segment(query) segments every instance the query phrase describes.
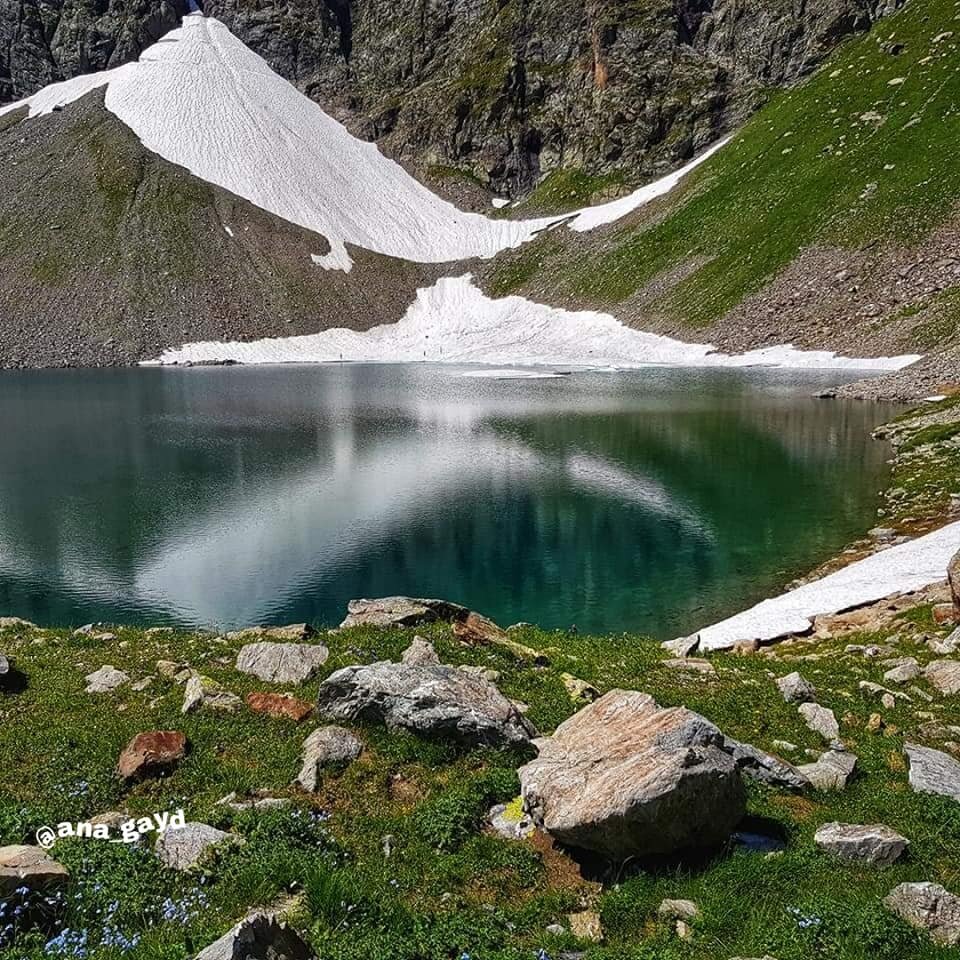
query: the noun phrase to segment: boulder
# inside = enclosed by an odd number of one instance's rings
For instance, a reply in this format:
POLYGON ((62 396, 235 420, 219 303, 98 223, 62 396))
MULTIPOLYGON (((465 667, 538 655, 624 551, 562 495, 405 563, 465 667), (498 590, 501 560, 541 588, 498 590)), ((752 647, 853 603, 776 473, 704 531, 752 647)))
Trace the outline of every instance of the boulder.
POLYGON ((236 666, 237 670, 254 676, 266 682, 281 683, 301 683, 313 676, 329 658, 329 650, 321 644, 309 644, 262 641, 248 644, 242 647, 237 657, 236 666))
POLYGON ((415 636, 411 644, 403 653, 401 657, 402 663, 414 666, 434 666, 440 664, 440 659, 432 644, 421 637, 415 636))
POLYGON ((484 645, 496 645, 508 650, 519 660, 544 665, 549 665, 549 658, 539 651, 513 640, 508 633, 491 620, 470 610, 464 618, 454 620, 452 627, 453 636, 463 643, 471 646, 484 645))
POLYGON ((222 845, 243 843, 242 838, 200 822, 188 822, 182 826, 172 827, 161 833, 157 840, 155 852, 165 866, 181 871, 189 870, 201 863, 210 850, 222 845))
POLYGON ((351 666, 335 672, 321 684, 318 696, 318 715, 333 720, 384 722, 388 728, 408 730, 421 736, 449 738, 470 746, 499 746, 526 741, 537 733, 515 705, 486 680, 450 666, 417 666, 381 662, 376 664, 351 666))
POLYGON ((960 550, 951 559, 948 565, 947 572, 947 576, 953 605, 956 618, 960 620, 960 550))
POLYGON ((901 857, 909 846, 909 841, 885 825, 861 825, 832 822, 823 825, 815 832, 814 841, 817 846, 843 860, 854 862, 885 866, 893 863, 901 857))
POLYGON ((69 872, 65 867, 55 860, 41 847, 28 845, 11 845, 0 847, 0 900, 12 895, 17 888, 26 887, 31 890, 37 890, 65 884, 69 877, 69 872))
POLYGON ((677 657, 685 657, 689 656, 698 650, 700 642, 699 634, 694 634, 689 636, 676 638, 676 639, 662 642, 661 647, 665 650, 673 654, 677 657))
POLYGON ((349 763, 358 758, 362 751, 362 742, 350 731, 337 725, 328 725, 314 730, 306 739, 303 746, 303 756, 301 769, 294 783, 308 791, 315 791, 318 786, 321 769, 325 766, 349 763))
POLYGON ((207 677, 194 674, 186 683, 181 713, 186 714, 205 707, 228 712, 234 712, 242 703, 241 699, 217 682, 207 677))
POLYGON ((960 942, 960 898, 948 891, 941 885, 929 882, 915 883, 900 883, 884 900, 884 904, 889 910, 914 927, 926 932, 934 943, 943 946, 957 946, 960 942))
POLYGON ((819 734, 828 742, 835 740, 839 737, 839 725, 833 711, 816 703, 801 703, 798 709, 809 729, 819 734))
POLYGON ((368 625, 381 627, 396 626, 414 626, 424 623, 439 621, 459 621, 465 619, 470 612, 466 607, 440 600, 402 597, 397 596, 375 599, 361 599, 351 600, 348 604, 348 614, 340 626, 346 628, 362 625, 368 625))
POLYGON ((87 684, 84 692, 96 694, 109 692, 128 682, 130 678, 126 673, 110 665, 105 665, 84 678, 87 684))
POLYGON ((703 717, 683 707, 661 708, 648 694, 614 689, 558 726, 553 736, 535 741, 539 756, 519 770, 524 806, 535 822, 561 843, 596 852, 618 863, 633 857, 715 845, 727 840, 744 811, 744 787, 736 762, 724 748, 724 735, 703 717))
POLYGON ((801 791, 810 787, 810 782, 797 767, 771 754, 765 752, 749 744, 742 743, 727 737, 724 741, 724 748, 734 759, 742 774, 774 787, 796 791, 801 791))
POLYGON ((816 688, 796 671, 776 680, 776 684, 786 702, 799 704, 814 701, 816 697, 816 688))
POLYGON ((933 661, 926 666, 923 672, 925 679, 941 693, 945 695, 954 695, 960 693, 960 661, 946 659, 933 661))
POLYGON ((854 754, 841 750, 832 749, 822 753, 816 762, 808 764, 799 765, 797 769, 802 776, 806 778, 815 789, 822 791, 842 791, 856 768, 857 759, 854 754))
POLYGON ((711 678, 716 678, 717 674, 716 670, 710 661, 700 658, 686 657, 684 658, 672 658, 661 661, 661 665, 669 669, 678 670, 697 674, 711 678))
POLYGON ((262 912, 251 914, 217 940, 208 946, 197 955, 196 960, 311 960, 313 953, 309 947, 296 932, 274 915, 262 912))
POLYGON ((941 751, 911 743, 904 743, 904 752, 907 759, 909 770, 908 776, 910 785, 915 792, 934 794, 952 798, 960 802, 960 761, 941 751))
POLYGON ((117 771, 122 779, 130 781, 163 774, 171 771, 186 755, 187 739, 184 734, 178 731, 152 731, 139 734, 128 743, 119 757, 117 771))
POLYGON ((246 702, 251 710, 276 718, 287 718, 299 723, 313 712, 313 703, 295 697, 289 694, 284 694, 269 692, 252 692, 246 695, 246 702))
POLYGON ((918 662, 915 658, 910 657, 904 659, 896 665, 885 672, 883 676, 885 681, 898 685, 909 682, 917 678, 920 674, 920 668, 918 662))

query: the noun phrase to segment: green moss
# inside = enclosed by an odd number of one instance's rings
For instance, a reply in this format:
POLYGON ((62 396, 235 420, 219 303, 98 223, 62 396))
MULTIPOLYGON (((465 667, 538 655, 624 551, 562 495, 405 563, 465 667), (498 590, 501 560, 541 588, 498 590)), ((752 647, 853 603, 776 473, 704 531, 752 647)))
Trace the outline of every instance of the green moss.
POLYGON ((617 191, 624 184, 624 178, 621 172, 614 172, 601 176, 591 175, 579 168, 564 168, 552 172, 543 179, 522 205, 524 213, 543 213, 547 214, 560 213, 588 205, 617 191))

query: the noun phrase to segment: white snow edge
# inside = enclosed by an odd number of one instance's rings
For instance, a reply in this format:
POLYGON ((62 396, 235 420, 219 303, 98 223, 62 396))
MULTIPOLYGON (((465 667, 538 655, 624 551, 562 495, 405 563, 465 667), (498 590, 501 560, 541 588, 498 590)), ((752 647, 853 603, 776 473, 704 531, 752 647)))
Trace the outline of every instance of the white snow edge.
POLYGON ((948 563, 960 547, 960 522, 956 522, 934 532, 867 557, 823 578, 762 602, 743 612, 698 631, 699 649, 706 651, 729 649, 740 641, 769 641, 809 631, 816 616, 833 614, 870 604, 897 593, 906 593, 922 589, 945 579, 948 563))
POLYGON ((487 365, 497 367, 545 367, 634 368, 652 365, 748 367, 757 366, 823 369, 896 370, 920 359, 917 355, 864 359, 841 357, 829 351, 802 351, 789 345, 764 348, 737 355, 719 354, 711 344, 688 343, 632 329, 611 315, 592 311, 567 311, 513 296, 491 300, 467 276, 442 278, 434 286, 421 289, 399 323, 377 326, 364 333, 338 328, 311 335, 240 342, 198 342, 165 351, 155 363, 164 364, 231 361, 246 364, 278 363, 371 362, 434 362, 487 365))

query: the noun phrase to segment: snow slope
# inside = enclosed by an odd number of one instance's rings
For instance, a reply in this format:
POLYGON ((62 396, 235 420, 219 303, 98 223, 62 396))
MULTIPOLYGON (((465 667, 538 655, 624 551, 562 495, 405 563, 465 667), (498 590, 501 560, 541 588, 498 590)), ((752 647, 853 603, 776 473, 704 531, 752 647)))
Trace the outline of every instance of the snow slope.
POLYGON ((572 312, 543 305, 515 296, 498 299, 487 298, 466 276, 440 279, 434 286, 419 290, 417 298, 398 323, 376 327, 364 333, 338 328, 312 335, 238 343, 195 343, 163 353, 159 363, 234 361, 245 363, 312 363, 342 360, 374 362, 424 361, 487 364, 497 366, 547 366, 634 367, 655 364, 694 366, 775 366, 825 368, 898 369, 920 358, 913 356, 853 361, 824 351, 800 351, 788 346, 766 348, 735 356, 715 353, 710 345, 685 343, 670 338, 631 329, 609 314, 586 311, 572 312))
POLYGON ((730 649, 738 640, 771 640, 808 630, 814 617, 843 611, 877 601, 898 592, 914 591, 945 579, 948 562, 960 547, 960 521, 916 539, 873 555, 825 577, 774 598, 768 599, 739 614, 699 631, 700 650, 730 649))
POLYGON ((614 220, 667 191, 721 144, 676 172, 617 201, 561 217, 520 221, 498 220, 462 211, 432 193, 368 142, 361 141, 270 68, 218 21, 195 13, 183 19, 182 26, 145 51, 137 63, 53 85, 24 100, 0 108, 0 115, 27 105, 31 117, 45 114, 104 86, 106 107, 135 132, 146 148, 282 218, 323 235, 330 244, 329 254, 313 258, 323 267, 349 270, 351 263, 345 243, 415 262, 445 262, 475 257, 486 258, 528 240, 547 227, 567 220, 574 230, 586 230, 614 220))

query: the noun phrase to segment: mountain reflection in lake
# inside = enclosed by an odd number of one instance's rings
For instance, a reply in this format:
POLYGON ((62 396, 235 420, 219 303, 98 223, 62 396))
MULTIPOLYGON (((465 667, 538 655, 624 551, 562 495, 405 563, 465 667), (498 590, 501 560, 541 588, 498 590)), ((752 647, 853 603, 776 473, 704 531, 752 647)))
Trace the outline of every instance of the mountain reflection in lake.
POLYGON ((586 631, 638 630, 666 639, 737 610, 830 555, 872 524, 888 451, 869 432, 894 412, 887 406, 810 399, 810 393, 837 379, 835 374, 657 369, 514 381, 464 377, 443 366, 323 366, 0 373, 0 611, 45 623, 168 622, 224 628, 263 622, 339 623, 348 598, 393 594, 432 595, 463 602, 506 624, 520 619, 586 631))

